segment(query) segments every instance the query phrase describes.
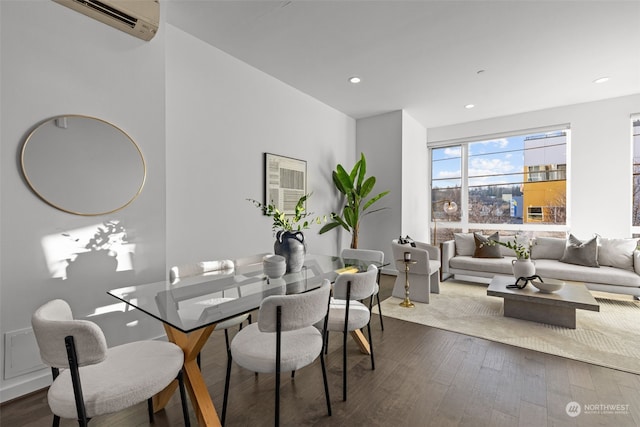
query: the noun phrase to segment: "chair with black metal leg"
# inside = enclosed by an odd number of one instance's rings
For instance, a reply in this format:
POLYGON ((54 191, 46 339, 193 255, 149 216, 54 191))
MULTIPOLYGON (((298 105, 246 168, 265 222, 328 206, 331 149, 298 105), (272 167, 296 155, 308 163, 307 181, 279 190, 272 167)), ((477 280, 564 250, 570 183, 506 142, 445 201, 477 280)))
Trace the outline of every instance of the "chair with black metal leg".
POLYGON ((99 326, 90 321, 74 319, 70 307, 65 301, 58 299, 47 302, 35 311, 32 317, 32 324, 42 361, 52 369, 53 382, 48 391, 48 403, 54 415, 53 425, 58 426, 61 418, 77 419, 80 426, 86 426, 90 418, 119 411, 147 400, 150 422, 153 422, 153 396, 161 400, 171 397, 167 390, 176 390, 169 387, 174 380, 178 379, 185 425, 190 424, 182 373, 184 358, 183 349, 172 343, 153 340, 132 342, 107 349, 105 336, 99 326))
POLYGON ((333 286, 333 297, 330 304, 326 333, 333 331, 343 332, 343 400, 347 400, 347 337, 349 333, 367 326, 372 370, 375 370, 374 352, 371 336, 370 319, 371 315, 370 308, 358 301, 371 297, 374 291, 378 270, 375 265, 370 265, 365 273, 345 273, 338 276, 333 286))
POLYGON ((242 329, 232 340, 228 361, 223 404, 222 423, 226 422, 231 365, 232 360, 247 370, 263 373, 275 373, 275 425, 279 426, 280 406, 280 372, 287 372, 294 372, 312 363, 320 356, 328 415, 332 415, 323 350, 325 336, 314 325, 318 322, 326 323, 330 291, 331 286, 328 280, 324 280, 320 288, 305 293, 284 295, 272 295, 265 298, 261 303, 258 314, 258 321, 242 329))
MULTIPOLYGON (((358 249, 344 248, 341 253, 341 258, 346 259, 353 259, 368 262, 375 262, 381 267, 384 263, 384 252, 382 251, 366 249, 358 249)), ((379 268, 376 280, 374 294, 370 299, 370 309, 372 308, 373 302, 373 297, 375 297, 377 302, 380 323, 382 331, 384 329, 383 318, 379 296, 380 280, 380 276, 381 268, 379 268)))

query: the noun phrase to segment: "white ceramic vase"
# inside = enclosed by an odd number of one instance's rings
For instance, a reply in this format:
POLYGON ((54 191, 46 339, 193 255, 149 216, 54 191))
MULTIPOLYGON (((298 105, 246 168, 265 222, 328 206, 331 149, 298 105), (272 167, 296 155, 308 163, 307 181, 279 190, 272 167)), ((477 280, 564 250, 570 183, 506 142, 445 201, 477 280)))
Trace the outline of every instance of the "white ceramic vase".
POLYGON ((512 266, 514 277, 517 279, 521 277, 530 277, 534 275, 536 271, 534 262, 530 259, 517 259, 512 261, 512 266))
POLYGON ((285 274, 286 268, 286 261, 284 257, 279 255, 267 255, 263 257, 263 268, 264 274, 268 276, 271 279, 277 279, 281 277, 285 274))

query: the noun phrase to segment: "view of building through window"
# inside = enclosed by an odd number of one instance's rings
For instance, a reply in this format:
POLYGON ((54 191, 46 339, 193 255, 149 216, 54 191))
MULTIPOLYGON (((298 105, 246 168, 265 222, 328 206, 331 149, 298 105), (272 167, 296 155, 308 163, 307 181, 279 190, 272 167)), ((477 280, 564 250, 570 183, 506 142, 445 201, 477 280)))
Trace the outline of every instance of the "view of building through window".
POLYGON ((557 231, 563 233, 566 228, 566 178, 568 130, 509 136, 431 149, 432 174, 431 179, 432 223, 437 222, 437 242, 451 237, 454 230, 503 229, 514 231, 541 229, 532 225, 547 225, 543 231, 557 231), (449 201, 455 202, 458 209, 453 213, 442 208, 449 205, 449 201))

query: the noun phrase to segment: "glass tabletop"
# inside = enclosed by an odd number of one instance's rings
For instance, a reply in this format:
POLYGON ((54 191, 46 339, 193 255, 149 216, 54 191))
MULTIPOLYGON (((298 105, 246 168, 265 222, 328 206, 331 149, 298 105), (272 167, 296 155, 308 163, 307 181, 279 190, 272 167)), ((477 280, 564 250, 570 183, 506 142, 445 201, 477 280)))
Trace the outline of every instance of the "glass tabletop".
POLYGON ((126 287, 110 290, 108 294, 183 332, 187 333, 254 310, 259 307, 262 300, 269 295, 279 295, 305 292, 319 287, 324 279, 333 282, 339 273, 365 271, 370 263, 382 267, 376 263, 325 255, 307 254, 301 272, 287 273, 281 278, 269 279, 263 272, 263 266, 261 261, 239 266, 233 269, 181 279, 173 284, 167 280, 153 283, 126 287))

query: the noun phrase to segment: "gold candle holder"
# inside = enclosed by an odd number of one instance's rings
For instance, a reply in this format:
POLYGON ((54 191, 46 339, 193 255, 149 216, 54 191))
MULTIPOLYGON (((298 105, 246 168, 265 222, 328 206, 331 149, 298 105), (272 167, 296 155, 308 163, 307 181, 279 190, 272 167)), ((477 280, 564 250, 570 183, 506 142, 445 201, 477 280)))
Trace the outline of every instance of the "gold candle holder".
POLYGON ((399 305, 406 308, 414 308, 415 304, 410 301, 409 296, 409 287, 410 287, 408 279, 409 270, 409 266, 418 262, 413 260, 405 256, 405 258, 397 261, 403 262, 405 265, 405 297, 403 301, 399 305))

